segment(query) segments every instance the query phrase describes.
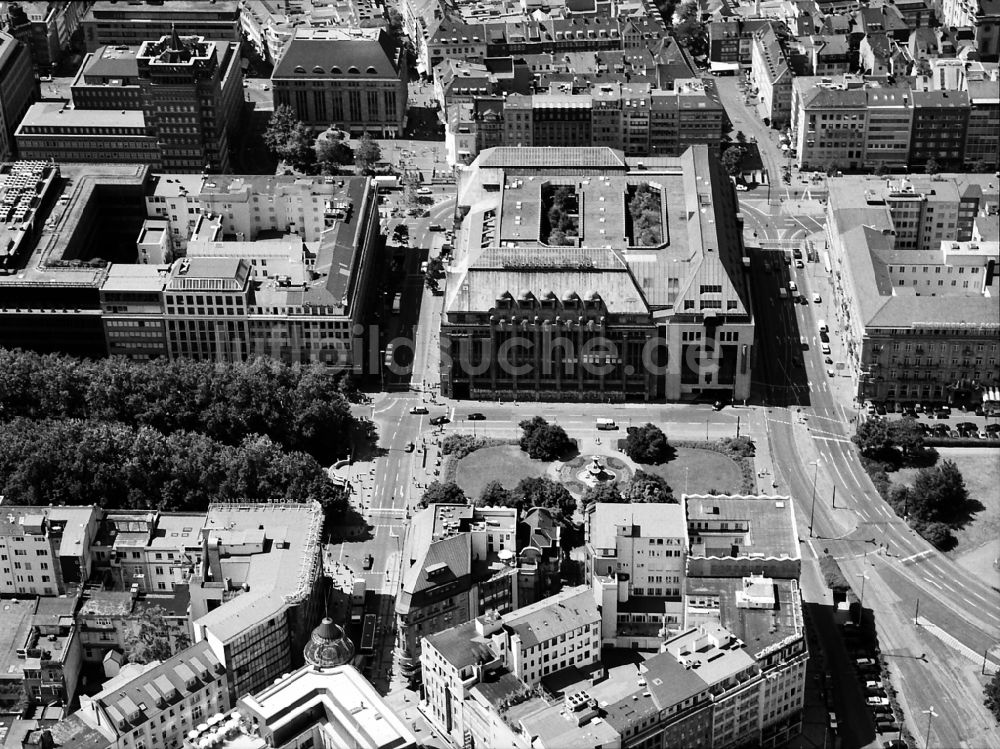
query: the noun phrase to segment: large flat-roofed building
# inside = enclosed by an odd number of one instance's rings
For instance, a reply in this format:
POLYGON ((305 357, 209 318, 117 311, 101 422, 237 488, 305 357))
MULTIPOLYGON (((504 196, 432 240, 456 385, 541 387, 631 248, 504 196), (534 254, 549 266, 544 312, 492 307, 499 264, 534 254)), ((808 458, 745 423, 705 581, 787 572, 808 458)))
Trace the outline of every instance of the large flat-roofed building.
POLYGON ((689 546, 686 564, 686 577, 740 577, 752 574, 760 574, 779 579, 798 579, 801 571, 801 559, 792 501, 787 497, 708 495, 684 495, 689 546))
POLYGON ((320 504, 275 504, 211 505, 202 532, 203 553, 198 570, 190 582, 191 618, 196 641, 205 642, 228 673, 230 693, 235 697, 261 690, 279 676, 301 665, 303 648, 320 617, 323 604, 320 536, 324 516, 320 504))
POLYGON ((146 132, 144 114, 136 110, 97 110, 75 109, 62 102, 44 101, 31 105, 14 134, 18 150, 23 159, 50 160, 57 162, 130 163, 160 166, 161 151, 156 138, 146 132))
POLYGON ((166 3, 104 0, 92 4, 81 22, 86 49, 91 52, 105 45, 137 45, 144 41, 168 35, 175 29, 180 35, 202 35, 208 39, 239 43, 241 39, 239 3, 234 0, 217 0, 213 2, 203 2, 196 0, 172 0, 166 3))
POLYGON ((372 685, 351 666, 343 665, 332 668, 304 667, 279 679, 260 692, 243 697, 236 705, 236 710, 245 726, 245 733, 216 745, 221 749, 290 749, 310 745, 341 749, 414 749, 418 746, 416 738, 404 721, 389 708, 372 685))
POLYGON ((849 361, 859 400, 955 403, 976 405, 1000 380, 997 334, 1000 330, 1000 308, 998 304, 998 242, 973 239, 977 220, 998 214, 998 185, 995 175, 952 175, 899 180, 844 178, 831 180, 827 220, 827 239, 835 280, 834 290, 840 312, 838 326, 845 336, 849 361))
POLYGON ((0 162, 12 158, 14 150, 14 133, 19 123, 31 104, 38 97, 38 86, 33 72, 31 55, 26 44, 4 32, 0 32, 0 162))
POLYGON ((620 152, 607 148, 497 148, 484 151, 460 178, 458 205, 464 215, 455 272, 447 278, 442 326, 442 389, 449 397, 557 400, 679 400, 698 397, 744 400, 749 395, 754 328, 737 205, 732 184, 706 146, 694 146, 678 159, 664 159, 660 167, 630 172, 620 152), (629 205, 646 216, 637 223, 629 205))
POLYGON ((393 137, 402 133, 407 110, 407 74, 404 50, 397 47, 385 29, 304 28, 296 30, 295 36, 289 41, 271 76, 275 104, 290 106, 299 120, 314 128, 324 129, 333 124, 352 133, 370 132, 385 137, 393 137))

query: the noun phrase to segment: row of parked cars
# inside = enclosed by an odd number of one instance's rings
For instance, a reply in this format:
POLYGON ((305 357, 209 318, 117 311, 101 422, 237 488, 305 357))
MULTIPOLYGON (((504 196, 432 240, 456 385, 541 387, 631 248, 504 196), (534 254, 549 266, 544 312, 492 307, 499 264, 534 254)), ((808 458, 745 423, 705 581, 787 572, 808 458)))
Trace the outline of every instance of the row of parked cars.
MULTIPOLYGON (((873 632, 865 632, 852 621, 846 621, 843 626, 843 635, 847 649, 851 656, 859 681, 864 693, 867 706, 871 710, 877 731, 881 734, 899 733, 900 727, 889 701, 878 658, 879 649, 873 632)), ((882 745, 884 749, 905 749, 907 744, 898 738, 885 740, 882 745)))

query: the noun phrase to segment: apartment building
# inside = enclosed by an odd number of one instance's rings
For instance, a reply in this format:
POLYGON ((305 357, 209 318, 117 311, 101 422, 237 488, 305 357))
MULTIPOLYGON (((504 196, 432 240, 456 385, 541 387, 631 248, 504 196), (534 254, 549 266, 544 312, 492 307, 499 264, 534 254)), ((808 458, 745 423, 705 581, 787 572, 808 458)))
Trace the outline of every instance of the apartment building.
POLYGON ((706 146, 694 146, 677 160, 652 170, 630 172, 620 153, 607 148, 498 148, 483 152, 461 176, 458 201, 460 209, 469 207, 463 239, 469 266, 446 299, 442 332, 442 388, 449 397, 479 397, 554 400, 678 400, 699 395, 742 399, 749 388, 753 328, 732 184, 706 146), (644 184, 662 208, 659 234, 642 240, 633 236, 624 220, 628 197, 644 184), (574 237, 549 232, 544 219, 557 188, 563 188, 574 237), (580 365, 564 348, 591 347, 597 337, 616 352, 599 369, 580 365), (510 346, 503 342, 525 335, 536 342, 523 368, 513 371, 501 356, 510 346), (617 254, 656 239, 656 253, 617 254), (670 352, 661 362, 652 351, 660 346, 670 352))
POLYGON ((970 109, 968 92, 963 91, 912 91, 912 126, 910 140, 910 151, 908 160, 911 167, 924 170, 931 161, 936 162, 940 171, 954 171, 962 169, 970 109))
POLYGON ((0 594, 15 596, 50 596, 61 595, 74 585, 88 581, 92 570, 89 548, 97 534, 99 513, 95 507, 29 507, 3 505, 0 512, 0 594))
POLYGON ((714 63, 751 65, 753 57, 753 35, 770 24, 770 20, 757 18, 745 18, 738 16, 734 18, 713 19, 708 25, 709 41, 709 60, 714 63))
POLYGON ((57 64, 69 48, 72 36, 77 32, 82 15, 86 11, 88 3, 63 0, 21 0, 8 3, 6 25, 11 34, 28 46, 33 65, 40 69, 47 69, 57 64))
POLYGON ((223 44, 240 43, 240 9, 237 0, 217 0, 213 2, 201 2, 197 0, 172 0, 168 3, 121 3, 114 0, 99 0, 92 4, 80 22, 87 51, 92 52, 105 45, 137 45, 146 40, 168 36, 175 30, 181 36, 200 35, 223 44))
POLYGON ((421 650, 423 693, 421 704, 424 714, 433 725, 457 745, 465 744, 468 737, 476 737, 483 742, 483 732, 496 730, 477 708, 474 688, 486 679, 486 675, 501 668, 509 675, 507 682, 529 687, 538 685, 543 677, 571 667, 586 668, 599 662, 601 646, 600 615, 592 593, 585 585, 568 589, 510 615, 484 614, 474 620, 424 638, 421 650))
POLYGON ((217 661, 226 667, 230 697, 257 692, 280 676, 302 665, 302 652, 322 614, 323 604, 320 536, 324 517, 320 504, 276 504, 210 505, 201 535, 203 553, 190 582, 191 618, 195 642, 207 644, 217 661))
POLYGON ((1000 371, 997 347, 1000 313, 995 302, 997 279, 995 271, 997 243, 972 240, 977 216, 991 217, 997 213, 998 195, 994 177, 958 174, 950 177, 901 180, 842 178, 831 183, 827 236, 832 265, 839 274, 835 289, 851 367, 860 400, 888 400, 974 404, 981 401, 985 389, 996 386, 1000 371))
POLYGON ((597 503, 588 508, 585 519, 585 578, 587 583, 602 591, 602 638, 603 644, 656 649, 666 631, 679 628, 682 618, 682 598, 684 591, 686 549, 688 545, 684 506, 677 504, 653 504, 631 505, 597 503))
POLYGON ((843 88, 831 82, 829 78, 798 77, 793 82, 791 127, 796 136, 796 147, 800 169, 858 169, 865 163, 867 127, 868 93, 861 85, 851 88, 843 88))
POLYGON ((70 88, 74 108, 85 110, 99 109, 142 110, 142 91, 139 81, 139 68, 136 57, 140 46, 118 45, 108 45, 86 54, 70 88))
POLYGON ((120 673, 105 683, 96 695, 81 696, 77 717, 106 738, 114 749, 131 749, 142 746, 152 749, 175 749, 181 745, 182 737, 217 713, 229 711, 231 704, 228 673, 207 643, 201 642, 162 662, 156 661, 140 666, 132 665, 124 667, 120 673))
POLYGON ((5 161, 13 158, 15 147, 14 135, 20 122, 31 105, 38 97, 38 87, 33 70, 31 55, 28 47, 25 43, 5 32, 0 31, 0 161, 5 161))
POLYGON ((142 264, 138 265, 112 264, 99 291, 107 354, 114 356, 125 356, 138 360, 165 358, 169 356, 164 315, 163 292, 169 272, 165 266, 142 264))
POLYGON ((970 110, 966 135, 965 150, 965 169, 975 171, 996 170, 1000 162, 1000 150, 995 146, 1000 139, 1000 74, 997 67, 968 70, 966 74, 966 87, 970 102, 970 110))
POLYGON ((291 106, 297 118, 313 128, 324 130, 332 124, 356 134, 367 132, 384 137, 394 137, 403 131, 407 109, 407 73, 404 50, 396 47, 388 32, 382 29, 299 28, 288 43, 271 77, 275 105, 291 106))
POLYGON ((781 129, 790 121, 793 73, 782 40, 777 34, 773 25, 769 25, 754 32, 751 53, 751 79, 758 92, 758 99, 762 116, 768 120, 772 128, 781 129))
POLYGON ((102 515, 90 547, 93 569, 113 581, 113 587, 118 590, 133 590, 137 593, 168 594, 177 586, 188 582, 191 568, 198 564, 201 554, 200 530, 205 525, 205 515, 201 513, 161 513, 157 511, 105 511, 102 515))
POLYGON ((506 613, 524 604, 519 595, 527 593, 519 583, 520 570, 517 563, 518 511, 510 508, 479 508, 466 505, 435 504, 415 515, 406 536, 401 586, 395 605, 396 629, 396 648, 410 669, 415 665, 421 653, 421 637, 468 621, 487 611, 506 613))

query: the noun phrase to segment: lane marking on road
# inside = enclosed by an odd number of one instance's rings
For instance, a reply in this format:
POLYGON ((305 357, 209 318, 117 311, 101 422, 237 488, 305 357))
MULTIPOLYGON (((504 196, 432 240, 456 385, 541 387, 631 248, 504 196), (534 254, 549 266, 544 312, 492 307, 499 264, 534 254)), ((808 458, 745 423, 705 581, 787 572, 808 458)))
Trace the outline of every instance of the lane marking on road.
POLYGON ((938 583, 929 577, 925 576, 923 576, 924 581, 925 580, 939 589, 939 590, 943 590, 942 586, 938 583))
POLYGON ((904 565, 910 565, 932 554, 932 549, 926 549, 922 551, 911 555, 900 560, 900 563, 904 565))

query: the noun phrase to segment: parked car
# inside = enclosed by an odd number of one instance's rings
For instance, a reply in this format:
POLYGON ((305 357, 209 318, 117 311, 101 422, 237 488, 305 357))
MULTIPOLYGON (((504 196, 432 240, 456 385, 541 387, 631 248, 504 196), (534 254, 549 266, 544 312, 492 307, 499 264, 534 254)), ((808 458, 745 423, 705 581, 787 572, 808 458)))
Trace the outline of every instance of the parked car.
POLYGON ((866 704, 870 706, 888 705, 889 703, 887 698, 883 696, 867 696, 866 699, 866 704))
POLYGON ((736 190, 741 192, 748 191, 748 189, 747 185, 741 183, 736 185, 736 190))
POLYGON ((407 453, 413 452, 415 448, 415 445, 412 441, 407 443, 404 449, 407 453))
POLYGON ((434 417, 429 420, 429 424, 436 426, 444 425, 450 423, 449 417, 443 415, 434 417))
POLYGON ((898 739, 884 741, 882 745, 883 749, 908 749, 908 745, 905 741, 898 739))
POLYGON ((373 568, 374 560, 373 555, 369 554, 364 558, 364 562, 363 566, 365 570, 370 570, 373 568))
POLYGON ((799 269, 803 269, 804 267, 804 263, 801 259, 797 259, 796 261, 795 259, 795 267, 799 269))
POLYGON ((877 662, 872 658, 868 657, 860 657, 855 659, 855 663, 857 667, 862 668, 869 668, 877 666, 877 662))
POLYGON ((788 287, 790 292, 797 292, 798 287, 795 281, 789 281, 788 287))
POLYGON ((824 363, 831 365, 833 364, 833 360, 830 356, 826 356, 824 360, 824 363))
POLYGON ((829 710, 828 714, 829 726, 831 730, 836 731, 838 728, 838 722, 837 717, 835 712, 829 710))
POLYGON ((887 415, 887 408, 882 404, 878 404, 876 407, 876 413, 881 416, 887 415))
POLYGON ((431 195, 433 192, 430 188, 423 187, 416 190, 417 195, 431 195))
POLYGON ((876 724, 877 731, 880 733, 891 733, 899 731, 899 724, 894 720, 888 720, 886 721, 877 721, 876 724))
POLYGON ((938 419, 946 419, 950 417, 950 409, 939 408, 934 411, 934 417, 938 419))
POLYGON ((427 408, 423 406, 414 406, 410 408, 410 414, 417 415, 424 415, 429 413, 427 408))
POLYGON ((812 299, 814 303, 821 303, 822 299, 821 300, 821 295, 818 293, 814 293, 812 299))

